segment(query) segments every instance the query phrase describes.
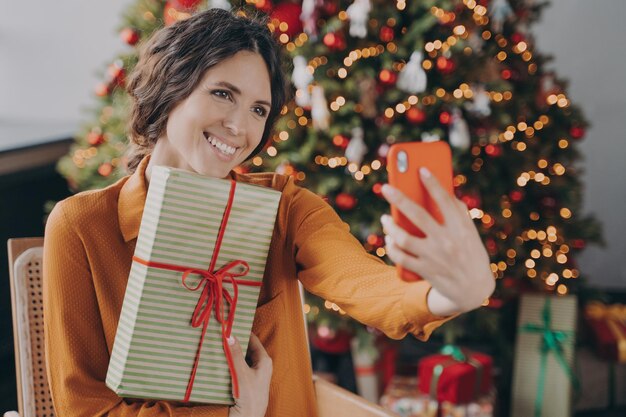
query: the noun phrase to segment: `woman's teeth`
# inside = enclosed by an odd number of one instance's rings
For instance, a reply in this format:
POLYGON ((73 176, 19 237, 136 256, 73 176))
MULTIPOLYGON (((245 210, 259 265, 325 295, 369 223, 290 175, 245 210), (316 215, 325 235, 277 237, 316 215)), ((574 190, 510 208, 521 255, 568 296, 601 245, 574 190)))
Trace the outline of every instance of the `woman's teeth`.
POLYGON ((235 148, 217 140, 213 137, 211 135, 208 139, 209 143, 226 155, 233 155, 236 150, 236 148, 235 148))

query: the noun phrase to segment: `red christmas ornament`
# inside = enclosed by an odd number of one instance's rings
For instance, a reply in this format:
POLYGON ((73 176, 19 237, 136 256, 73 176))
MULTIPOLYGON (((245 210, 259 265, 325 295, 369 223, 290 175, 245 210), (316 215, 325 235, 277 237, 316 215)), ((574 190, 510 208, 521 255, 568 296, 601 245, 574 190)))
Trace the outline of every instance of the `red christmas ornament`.
POLYGON ((191 16, 190 15, 189 10, 177 5, 174 0, 168 0, 164 7, 163 15, 165 26, 169 26, 175 23, 180 20, 183 20, 191 16))
POLYGON ((576 249, 584 249, 586 245, 586 243, 584 239, 574 239, 572 242, 572 246, 576 249))
POLYGON ((511 78, 512 74, 512 73, 509 69, 505 69, 501 71, 501 78, 505 80, 509 80, 511 78))
POLYGON ((108 72, 110 83, 110 89, 114 88, 116 86, 123 86, 125 79, 125 70, 120 66, 116 62, 108 67, 108 72))
POLYGON ((497 254, 498 253, 497 248, 498 250, 497 245, 494 239, 490 238, 487 238, 485 243, 487 243, 485 245, 490 255, 493 256, 497 254))
POLYGON ((512 201, 517 203, 522 201, 524 197, 524 193, 522 191, 516 190, 512 190, 509 196, 510 196, 511 201, 512 201))
POLYGON ((346 211, 352 210, 357 204, 357 199, 352 195, 348 193, 342 192, 337 195, 335 199, 335 206, 341 210, 346 211))
POLYGON ((525 39, 524 35, 518 32, 511 34, 511 40, 514 44, 518 44, 520 42, 525 40, 525 39))
POLYGON ((501 308, 503 306, 504 302, 502 299, 493 297, 491 298, 489 298, 488 302, 487 307, 497 309, 501 308))
POLYGON ((110 175, 112 173, 113 169, 112 165, 111 164, 107 162, 100 165, 98 169, 98 172, 101 176, 106 177, 110 175))
POLYGON ((339 5, 337 1, 335 0, 325 0, 321 8, 322 12, 327 16, 333 16, 337 14, 339 10, 339 5))
POLYGON ((385 25, 381 27, 379 34, 381 41, 386 42, 391 42, 394 38, 394 30, 390 27, 385 25))
POLYGON ((504 288, 512 288, 516 286, 517 286, 517 280, 511 277, 504 277, 502 280, 502 284, 504 288))
POLYGON ((439 120, 441 124, 446 125, 450 124, 451 120, 451 116, 449 112, 445 111, 443 112, 441 112, 439 116, 439 120))
POLYGON ((257 0, 255 4, 256 8, 262 11, 267 14, 269 14, 269 13, 273 7, 272 1, 268 0, 257 0))
POLYGON ((317 332, 310 332, 311 337, 310 338, 312 345, 316 348, 326 353, 340 354, 350 351, 350 342, 352 335, 349 331, 341 329, 335 331, 325 326, 321 326, 317 332))
POLYGON ((343 135, 338 134, 333 137, 333 144, 338 147, 342 149, 346 149, 349 143, 349 138, 343 135))
POLYGON ((275 6, 270 14, 271 18, 279 21, 280 23, 277 27, 280 33, 286 33, 291 38, 302 32, 303 28, 300 18, 302 11, 301 7, 299 4, 288 2, 284 2, 275 6), (281 24, 286 23, 286 27, 281 24))
POLYGON ((455 70, 456 66, 454 62, 452 60, 442 56, 441 56, 437 58, 436 64, 437 68, 441 73, 445 75, 450 74, 455 70))
POLYGON ((419 124, 423 123, 426 119, 426 113, 422 110, 419 108, 415 107, 411 107, 405 114, 408 121, 413 124, 419 124))
POLYGON ((136 31, 130 28, 125 28, 120 32, 120 36, 123 41, 129 45, 134 45, 138 42, 139 38, 139 33, 136 31))
POLYGON ((501 156, 502 152, 502 147, 499 145, 490 144, 485 147, 485 151, 489 156, 493 157, 497 157, 501 156))
POLYGON ((382 236, 375 234, 370 234, 367 238, 367 243, 376 248, 382 247, 384 243, 384 239, 382 236))
POLYGON ((96 86, 95 91, 96 95, 100 97, 104 97, 108 95, 110 92, 109 86, 107 84, 103 83, 100 83, 96 86))
POLYGON ((461 196, 460 199, 467 205, 468 209, 480 208, 481 202, 480 197, 476 195, 471 195, 467 194, 461 196))
POLYGON ((383 85, 388 86, 394 86, 397 79, 397 75, 396 73, 392 71, 387 69, 383 69, 379 74, 379 79, 383 85))
POLYGON ((177 9, 182 10, 180 9, 190 10, 195 8, 201 1, 202 0, 170 0, 177 9))
POLYGON ((105 138, 103 134, 96 131, 92 131, 88 133, 87 138, 86 138, 88 143, 93 146, 98 146, 105 142, 105 138))
POLYGON ((329 32, 324 36, 323 41, 326 46, 330 49, 336 51, 340 51, 346 48, 346 42, 344 38, 342 33, 338 32, 329 32))
POLYGON ((570 129, 570 136, 574 139, 581 139, 585 134, 586 133, 584 128, 580 126, 572 126, 570 129))
POLYGON ((379 182, 378 182, 374 184, 372 188, 373 193, 378 197, 383 197, 382 190, 382 186, 383 184, 379 182))

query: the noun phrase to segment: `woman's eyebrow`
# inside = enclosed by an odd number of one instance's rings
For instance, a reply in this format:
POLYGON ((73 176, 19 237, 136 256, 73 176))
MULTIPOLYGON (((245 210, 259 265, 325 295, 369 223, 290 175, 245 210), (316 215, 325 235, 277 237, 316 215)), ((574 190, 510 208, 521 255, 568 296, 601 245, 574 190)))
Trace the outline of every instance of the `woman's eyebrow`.
MULTIPOLYGON (((215 85, 222 86, 228 88, 238 95, 241 95, 241 90, 237 87, 230 83, 223 81, 218 81, 220 82, 215 82, 215 85)), ((267 101, 263 100, 257 100, 256 103, 267 105, 269 107, 271 107, 271 103, 267 101)))

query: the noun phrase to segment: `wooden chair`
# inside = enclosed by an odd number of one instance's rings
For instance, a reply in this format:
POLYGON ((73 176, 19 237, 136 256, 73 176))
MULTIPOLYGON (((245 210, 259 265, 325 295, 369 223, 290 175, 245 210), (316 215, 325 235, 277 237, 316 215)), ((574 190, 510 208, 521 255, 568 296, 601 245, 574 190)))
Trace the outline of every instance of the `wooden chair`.
MULTIPOLYGON (((45 366, 43 335, 42 280, 42 268, 43 238, 21 238, 8 240, 8 248, 15 350, 19 416, 24 417, 51 417, 55 415, 49 390, 45 366)), ((364 399, 336 385, 314 376, 314 383, 320 417, 397 417, 398 415, 364 399)), ((15 416, 15 412, 7 412, 4 417, 15 416)))

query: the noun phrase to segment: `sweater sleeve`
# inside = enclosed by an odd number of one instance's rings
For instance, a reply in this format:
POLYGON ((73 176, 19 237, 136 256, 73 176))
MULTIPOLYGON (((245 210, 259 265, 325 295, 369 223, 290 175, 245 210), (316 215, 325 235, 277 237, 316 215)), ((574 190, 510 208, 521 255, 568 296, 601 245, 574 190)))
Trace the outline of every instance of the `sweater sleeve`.
POLYGON ((63 210, 63 201, 50 214, 45 231, 43 269, 43 288, 45 349, 49 386, 57 415, 64 417, 93 416, 207 416, 227 417, 229 411, 227 406, 188 406, 165 401, 128 399, 119 397, 104 384, 108 366, 109 354, 104 335, 103 323, 99 311, 88 259, 80 236, 74 231, 63 210))
POLYGON ((434 315, 427 308, 427 294, 432 286, 426 281, 408 283, 397 277, 395 268, 386 264, 380 259, 367 253, 358 240, 350 233, 349 226, 343 222, 332 208, 315 194, 305 189, 296 189, 289 208, 288 233, 292 237, 298 271, 298 277, 308 291, 336 304, 356 320, 380 330, 393 339, 401 339, 409 332, 422 341, 427 340, 434 329, 456 316, 443 317, 434 315))

